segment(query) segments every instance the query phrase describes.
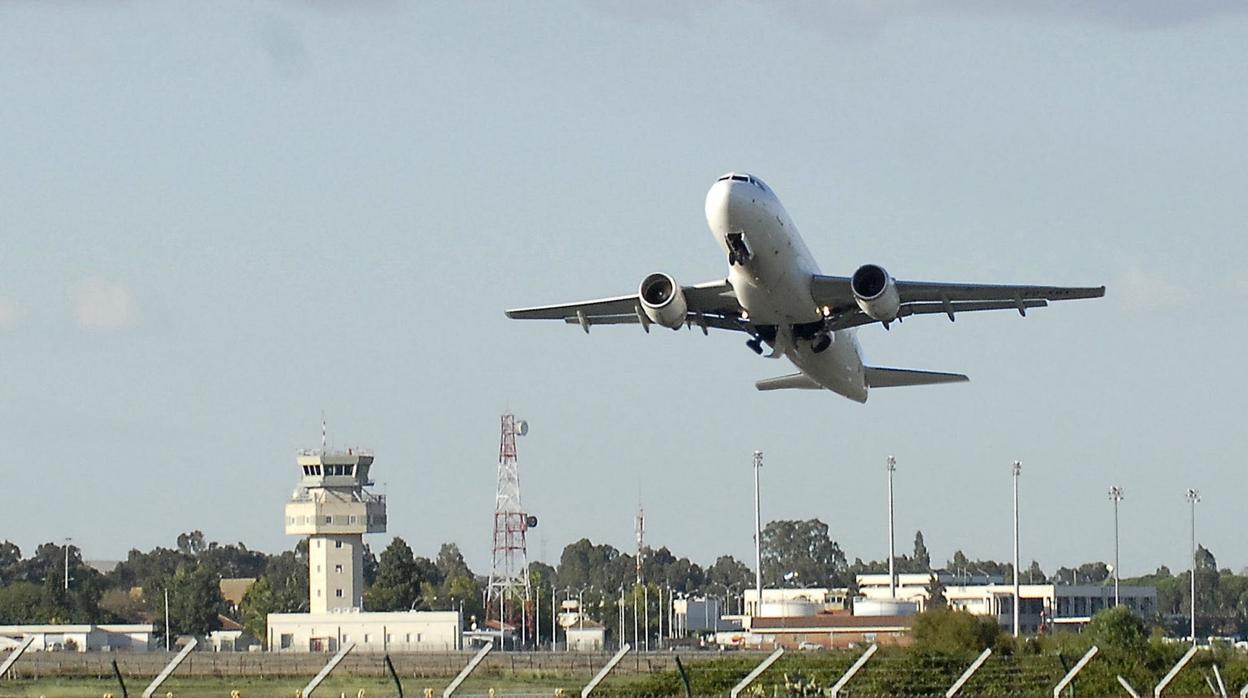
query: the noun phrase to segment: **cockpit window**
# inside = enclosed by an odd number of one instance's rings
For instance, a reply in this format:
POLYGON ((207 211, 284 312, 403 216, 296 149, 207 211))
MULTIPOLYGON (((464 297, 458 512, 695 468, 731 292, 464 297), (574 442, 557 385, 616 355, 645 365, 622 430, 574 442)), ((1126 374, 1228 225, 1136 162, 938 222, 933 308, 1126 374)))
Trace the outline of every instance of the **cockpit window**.
POLYGON ((728 174, 718 178, 717 181, 723 181, 727 180, 745 182, 756 186, 764 191, 769 191, 766 185, 761 180, 750 175, 728 174))

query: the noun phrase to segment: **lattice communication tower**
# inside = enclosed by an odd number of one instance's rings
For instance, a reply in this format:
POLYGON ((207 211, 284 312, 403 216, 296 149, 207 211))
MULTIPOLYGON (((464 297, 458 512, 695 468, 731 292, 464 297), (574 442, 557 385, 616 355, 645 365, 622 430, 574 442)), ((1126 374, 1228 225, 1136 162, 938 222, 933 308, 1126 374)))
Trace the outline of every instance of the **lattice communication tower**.
POLYGON ((492 565, 487 597, 486 616, 503 622, 523 620, 530 596, 526 538, 527 529, 537 526, 537 517, 526 514, 522 506, 517 462, 516 437, 527 434, 527 423, 508 412, 501 416, 501 433, 492 547, 492 565))

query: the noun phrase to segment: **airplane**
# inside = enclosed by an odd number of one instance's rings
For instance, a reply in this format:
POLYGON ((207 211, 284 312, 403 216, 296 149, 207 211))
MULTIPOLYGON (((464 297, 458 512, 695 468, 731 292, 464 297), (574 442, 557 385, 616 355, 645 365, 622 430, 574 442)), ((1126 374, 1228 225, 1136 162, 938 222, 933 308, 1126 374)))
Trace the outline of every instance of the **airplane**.
POLYGON ((1025 318, 1027 310, 1042 307, 1053 301, 1103 297, 1106 287, 1068 287, 950 283, 896 280, 878 264, 863 264, 849 277, 823 275, 776 194, 758 176, 732 171, 718 178, 707 193, 704 212, 710 229, 728 262, 728 278, 683 287, 668 273, 657 272, 644 277, 636 294, 580 302, 507 310, 505 316, 515 319, 553 319, 579 325, 587 334, 593 325, 639 324, 648 334, 652 326, 729 330, 748 334, 747 346, 759 355, 770 346, 769 358, 787 358, 799 372, 755 382, 757 390, 826 389, 863 404, 870 389, 969 381, 965 374, 869 366, 864 363, 855 329, 878 322, 885 327, 914 315, 945 314, 951 322, 962 312, 1014 309, 1025 318))

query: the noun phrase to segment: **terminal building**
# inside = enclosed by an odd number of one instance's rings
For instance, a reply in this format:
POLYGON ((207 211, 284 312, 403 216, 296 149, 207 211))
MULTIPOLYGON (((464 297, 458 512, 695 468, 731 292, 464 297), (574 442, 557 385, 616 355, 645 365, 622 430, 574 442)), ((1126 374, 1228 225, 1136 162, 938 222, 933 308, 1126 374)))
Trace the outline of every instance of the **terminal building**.
POLYGON ((328 451, 324 449, 300 451, 297 460, 300 471, 299 483, 285 509, 285 530, 288 535, 307 536, 309 564, 309 613, 269 614, 267 622, 267 646, 271 652, 336 652, 342 645, 353 643, 363 651, 445 651, 462 649, 462 619, 459 612, 364 612, 363 535, 387 530, 386 497, 371 493, 370 471, 375 457, 367 450, 328 451))

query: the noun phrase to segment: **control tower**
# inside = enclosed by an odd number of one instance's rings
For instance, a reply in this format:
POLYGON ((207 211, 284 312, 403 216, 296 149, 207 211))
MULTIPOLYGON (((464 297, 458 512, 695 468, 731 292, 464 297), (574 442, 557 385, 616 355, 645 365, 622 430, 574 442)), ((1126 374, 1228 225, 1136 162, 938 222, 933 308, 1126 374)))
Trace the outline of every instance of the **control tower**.
POLYGON ((301 473, 299 483, 285 509, 286 521, 285 528, 287 535, 308 536, 310 613, 357 610, 362 608, 363 584, 363 534, 385 532, 387 520, 385 497, 368 492, 366 488, 373 485, 369 473, 374 457, 370 450, 331 451, 323 449, 300 451, 297 458, 301 473))

